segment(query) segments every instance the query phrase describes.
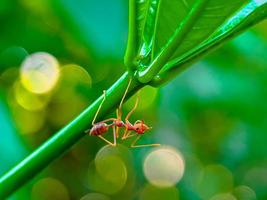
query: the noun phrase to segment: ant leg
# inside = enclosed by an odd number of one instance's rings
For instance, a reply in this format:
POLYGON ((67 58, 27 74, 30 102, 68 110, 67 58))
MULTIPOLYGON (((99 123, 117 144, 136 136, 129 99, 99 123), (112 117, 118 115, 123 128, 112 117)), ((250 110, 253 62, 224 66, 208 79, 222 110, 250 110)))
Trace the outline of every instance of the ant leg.
MULTIPOLYGON (((120 110, 116 109, 117 120, 121 120, 121 115, 119 115, 119 111, 120 110)), ((116 137, 119 138, 119 131, 120 129, 117 125, 116 127, 116 137)))
MULTIPOLYGON (((124 93, 120 103, 119 106, 118 110, 117 108, 116 110, 117 120, 121 120, 122 118, 122 105, 127 93, 131 83, 132 79, 131 77, 129 80, 129 82, 124 93)), ((118 127, 116 127, 116 137, 119 138, 119 132, 120 128, 118 127)))
MULTIPOLYGON (((126 124, 125 128, 126 128, 122 138, 123 140, 128 138, 129 137, 133 137, 132 136, 132 135, 130 136, 130 132, 129 134, 128 131, 127 124, 130 123, 128 119, 129 119, 129 118, 136 109, 139 102, 140 93, 138 92, 137 96, 138 95, 136 100, 135 103, 134 107, 132 109, 127 115, 125 119, 126 124)), ((134 133, 133 135, 135 135, 134 133)))
POLYGON ((160 146, 160 144, 149 144, 139 145, 135 145, 137 141, 141 138, 141 135, 140 135, 132 142, 131 147, 134 148, 149 147, 153 147, 160 146))
POLYGON ((122 138, 123 140, 126 139, 130 138, 131 137, 136 136, 136 134, 134 132, 133 134, 129 133, 127 134, 125 134, 127 135, 122 138))
POLYGON ((126 139, 128 135, 128 130, 127 126, 125 126, 125 130, 122 137, 122 140, 126 139))
POLYGON ((112 125, 113 131, 114 143, 111 142, 105 138, 101 135, 98 135, 98 137, 107 143, 112 146, 116 146, 116 138, 115 127, 113 126, 112 125))
POLYGON ((138 91, 136 100, 133 108, 132 109, 127 115, 125 119, 125 121, 128 121, 129 118, 136 109, 139 102, 140 96, 140 92, 138 91))
POLYGON ((116 146, 116 140, 117 136, 116 133, 115 126, 111 127, 113 128, 113 135, 114 141, 113 146, 116 146))
MULTIPOLYGON (((117 119, 115 118, 110 118, 106 119, 102 121, 98 122, 99 123, 103 123, 111 121, 113 122, 117 119)), ((111 125, 113 125, 112 123, 111 125)))
POLYGON ((119 106, 119 107, 116 112, 117 112, 117 117, 120 121, 121 120, 122 114, 122 105, 128 91, 131 83, 132 81, 132 77, 131 79, 130 77, 129 82, 124 93, 120 103, 119 106))
POLYGON ((98 137, 107 143, 112 146, 114 146, 114 144, 102 136, 100 135, 98 135, 98 137))
POLYGON ((106 92, 104 89, 103 94, 103 99, 99 106, 95 115, 92 122, 92 125, 96 124, 95 123, 96 118, 104 102, 106 98, 106 92))
POLYGON ((119 138, 119 132, 120 128, 118 127, 117 126, 115 132, 116 138, 119 138))

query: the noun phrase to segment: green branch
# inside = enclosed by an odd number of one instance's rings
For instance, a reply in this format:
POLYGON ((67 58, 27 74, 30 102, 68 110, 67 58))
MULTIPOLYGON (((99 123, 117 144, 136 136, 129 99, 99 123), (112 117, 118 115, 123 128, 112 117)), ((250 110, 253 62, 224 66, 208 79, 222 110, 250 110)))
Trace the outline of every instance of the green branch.
MULTIPOLYGON (((9 195, 33 177, 48 165, 54 160, 59 157, 81 138, 86 135, 84 131, 91 127, 91 122, 101 101, 104 96, 101 96, 91 105, 72 121, 27 157, 2 177, 0 179, 0 199, 3 199, 9 195)), ((124 93, 129 80, 130 75, 128 73, 124 73, 118 81, 113 84, 107 91, 106 101, 103 105, 99 114, 99 119, 103 118, 107 114, 112 110, 117 107, 124 93)), ((133 80, 127 96, 128 97, 142 87, 142 85, 134 80, 133 80)))

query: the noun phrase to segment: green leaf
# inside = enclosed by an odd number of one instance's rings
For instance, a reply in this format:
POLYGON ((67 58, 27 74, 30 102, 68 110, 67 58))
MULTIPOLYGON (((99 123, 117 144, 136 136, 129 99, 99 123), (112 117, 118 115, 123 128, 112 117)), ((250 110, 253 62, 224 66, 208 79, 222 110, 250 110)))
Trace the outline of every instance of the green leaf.
POLYGON ((173 1, 163 0, 149 0, 145 1, 135 1, 135 11, 136 41, 137 46, 136 49, 139 49, 138 54, 134 57, 140 59, 140 62, 135 63, 139 66, 139 80, 144 83, 150 81, 160 70, 166 63, 178 57, 180 57, 189 51, 197 47, 211 36, 221 25, 244 5, 249 0, 234 0, 230 1, 220 0, 177 0, 173 1))
MULTIPOLYGON (((138 19, 137 17, 138 23, 138 38, 140 38, 140 47, 139 56, 144 57, 148 56, 151 51, 152 46, 152 42, 154 34, 156 16, 159 2, 158 0, 151 0, 146 2, 145 6, 142 6, 142 4, 138 4, 137 11, 138 9, 138 19)), ((138 1, 141 2, 143 1, 138 1)))
MULTIPOLYGON (((171 58, 179 57, 185 53, 198 45, 210 36, 220 25, 243 5, 246 0, 233 0, 229 1, 223 0, 209 0, 199 13, 199 16, 194 22, 180 44, 178 44, 178 48, 171 58)), ((158 54, 159 54, 162 49, 175 32, 180 23, 181 24, 192 8, 196 1, 188 0, 165 1, 167 0, 161 2, 158 15, 157 26, 155 33, 154 46, 153 50, 152 59, 158 54)))
POLYGON ((160 85, 168 81, 182 71, 186 67, 190 65, 197 60, 201 58, 208 53, 224 43, 228 41, 243 31, 267 17, 267 1, 265 0, 260 2, 258 1, 252 1, 248 3, 241 9, 232 17, 225 22, 210 38, 200 45, 188 52, 186 54, 171 61, 166 64, 158 75, 151 83, 153 85, 160 85))
POLYGON ((203 9, 208 1, 209 0, 197 0, 193 7, 188 14, 181 24, 180 23, 172 37, 169 39, 164 48, 151 63, 150 65, 141 71, 140 69, 138 76, 139 76, 139 81, 144 83, 148 82, 159 72, 162 67, 168 60, 176 49, 178 44, 182 41, 182 39, 189 30, 192 25, 194 22, 198 17, 200 13, 203 9))
MULTIPOLYGON (((129 28, 128 43, 125 58, 125 63, 129 68, 133 64, 135 64, 135 60, 138 55, 137 60, 145 57, 151 52, 152 40, 154 33, 155 24, 154 20, 157 18, 155 16, 156 14, 159 0, 129 0, 129 28)), ((132 68, 134 69, 136 67, 136 66, 132 68)))

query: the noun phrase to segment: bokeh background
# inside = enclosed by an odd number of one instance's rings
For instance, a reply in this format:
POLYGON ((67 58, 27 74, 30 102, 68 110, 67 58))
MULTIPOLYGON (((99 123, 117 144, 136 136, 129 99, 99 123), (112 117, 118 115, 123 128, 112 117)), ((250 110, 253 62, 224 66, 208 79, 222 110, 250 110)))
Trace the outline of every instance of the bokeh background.
MULTIPOLYGON (((141 100, 139 106, 131 120, 142 119, 154 128, 140 140, 138 144, 161 143, 161 148, 149 148, 129 149, 126 142, 117 148, 110 148, 97 138, 86 136, 61 157, 55 161, 28 183, 12 195, 9 199, 14 200, 26 199, 41 200, 55 199, 68 200, 72 199, 93 200, 124 199, 157 200, 165 199, 172 200, 180 199, 243 200, 267 199, 267 45, 267 22, 265 21, 252 28, 179 75, 176 79, 161 88, 146 87, 141 92, 141 100)), ((123 59, 127 38, 128 5, 126 0, 37 0, 0 0, 0 7, 0 176, 54 134, 89 105, 124 72, 123 59)), ((123 110, 126 114, 134 104, 135 96, 125 104, 123 110)))

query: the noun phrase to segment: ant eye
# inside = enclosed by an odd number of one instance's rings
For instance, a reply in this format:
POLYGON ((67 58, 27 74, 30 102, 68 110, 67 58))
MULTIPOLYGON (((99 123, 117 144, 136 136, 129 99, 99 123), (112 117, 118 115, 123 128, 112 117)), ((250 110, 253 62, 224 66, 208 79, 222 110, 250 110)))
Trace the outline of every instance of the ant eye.
POLYGON ((136 130, 139 130, 139 128, 136 128, 136 130))

